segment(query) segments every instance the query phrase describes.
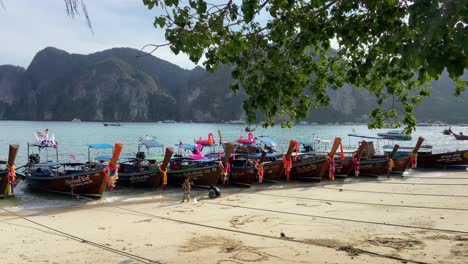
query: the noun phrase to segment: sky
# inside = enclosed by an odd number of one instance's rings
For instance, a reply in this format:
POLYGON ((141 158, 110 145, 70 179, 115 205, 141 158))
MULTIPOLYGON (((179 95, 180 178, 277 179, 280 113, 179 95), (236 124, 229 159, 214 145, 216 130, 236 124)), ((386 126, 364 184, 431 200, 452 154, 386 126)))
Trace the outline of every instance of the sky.
MULTIPOLYGON (((148 44, 158 44, 165 43, 164 30, 153 28, 153 22, 156 10, 148 10, 141 0, 89 0, 85 1, 92 23, 94 34, 88 28, 84 17, 79 17, 74 20, 67 16, 64 0, 1 0, 6 8, 0 8, 0 65, 8 64, 21 66, 26 68, 30 63, 36 53, 46 47, 52 46, 70 53, 88 54, 116 47, 127 47, 139 49, 148 44)), ((191 62, 185 54, 174 55, 169 48, 165 47, 156 51, 153 55, 178 65, 183 68, 188 69, 195 68, 195 64, 191 62)))

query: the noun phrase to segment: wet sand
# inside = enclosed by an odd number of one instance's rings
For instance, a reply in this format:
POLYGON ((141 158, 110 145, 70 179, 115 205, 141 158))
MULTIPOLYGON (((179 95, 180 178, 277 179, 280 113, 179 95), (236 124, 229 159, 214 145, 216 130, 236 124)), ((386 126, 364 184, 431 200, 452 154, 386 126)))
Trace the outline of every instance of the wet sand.
POLYGON ((179 197, 149 198, 130 203, 96 203, 65 210, 30 212, 21 211, 14 213, 27 218, 21 218, 3 211, 0 215, 0 252, 3 263, 214 263, 406 263, 468 263, 468 171, 444 171, 434 172, 410 172, 406 177, 348 179, 311 184, 306 182, 266 184, 256 184, 252 189, 229 189, 219 199, 207 199, 207 191, 197 191, 197 202, 180 203, 179 197))

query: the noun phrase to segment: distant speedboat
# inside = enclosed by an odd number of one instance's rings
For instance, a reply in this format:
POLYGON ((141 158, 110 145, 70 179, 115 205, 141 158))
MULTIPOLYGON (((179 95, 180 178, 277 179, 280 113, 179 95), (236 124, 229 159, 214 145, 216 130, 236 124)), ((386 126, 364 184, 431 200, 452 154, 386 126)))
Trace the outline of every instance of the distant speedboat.
POLYGON ((163 123, 178 123, 174 120, 165 120, 163 121, 161 122, 163 123))
POLYGON ((102 125, 107 126, 121 126, 121 124, 119 123, 105 123, 102 125))
POLYGON ((226 124, 246 124, 246 122, 242 120, 233 120, 226 122, 226 124))
POLYGON ((403 130, 391 130, 385 133, 378 133, 377 135, 385 139, 398 140, 411 140, 411 136, 406 134, 405 134, 403 130))
POLYGON ((73 118, 71 122, 81 122, 81 120, 77 118, 74 118, 74 120, 73 118))

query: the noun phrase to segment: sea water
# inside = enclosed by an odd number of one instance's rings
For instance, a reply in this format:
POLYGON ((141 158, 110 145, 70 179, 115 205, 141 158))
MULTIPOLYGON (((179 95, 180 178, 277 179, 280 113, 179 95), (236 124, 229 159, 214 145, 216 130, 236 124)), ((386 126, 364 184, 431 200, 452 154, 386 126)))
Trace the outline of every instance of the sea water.
MULTIPOLYGON (((123 155, 134 156, 138 149, 138 141, 139 137, 154 136, 166 147, 172 147, 180 142, 188 144, 194 144, 194 139, 207 138, 209 133, 213 134, 218 143, 218 129, 225 140, 234 141, 242 135, 246 138, 245 125, 202 123, 120 123, 122 126, 105 126, 99 122, 45 122, 23 121, 0 121, 0 160, 6 160, 8 156, 8 144, 19 144, 20 147, 16 161, 17 167, 23 165, 27 162, 27 142, 34 142, 34 134, 38 131, 43 132, 48 128, 50 137, 53 133, 58 143, 58 152, 59 160, 63 162, 75 161, 84 162, 88 160, 88 145, 95 143, 106 143, 125 142, 123 155)), ((297 125, 290 128, 283 128, 277 126, 264 129, 260 126, 250 125, 251 128, 256 127, 253 136, 270 136, 280 144, 278 150, 284 152, 291 138, 302 141, 313 141, 320 139, 333 141, 333 137, 342 137, 344 148, 355 149, 361 139, 348 137, 348 134, 353 133, 374 136, 378 133, 387 131, 390 129, 381 129, 369 130, 365 124, 347 125, 318 125, 297 125)), ((18 209, 36 209, 61 206, 76 205, 89 202, 71 198, 67 196, 31 193, 22 181, 15 189, 16 198, 10 200, 0 201, 0 205, 18 209)), ((384 145, 397 143, 402 146, 414 146, 419 136, 426 138, 424 144, 433 145, 433 152, 453 151, 459 149, 468 149, 468 141, 456 141, 453 136, 442 135, 443 130, 449 128, 438 126, 418 127, 412 135, 412 141, 374 141, 374 145, 378 149, 384 145)), ((122 200, 145 199, 161 196, 160 190, 139 190, 121 189, 110 192, 106 192, 102 200, 94 203, 122 200)), ((41 160, 55 160, 56 153, 54 149, 42 150, 41 160)), ((111 150, 90 151, 91 159, 102 154, 110 154, 111 150)), ((453 131, 468 134, 468 127, 452 126, 453 131)), ((172 192, 168 192, 163 195, 171 195, 172 192)), ((160 154, 151 150, 154 155, 160 154)))

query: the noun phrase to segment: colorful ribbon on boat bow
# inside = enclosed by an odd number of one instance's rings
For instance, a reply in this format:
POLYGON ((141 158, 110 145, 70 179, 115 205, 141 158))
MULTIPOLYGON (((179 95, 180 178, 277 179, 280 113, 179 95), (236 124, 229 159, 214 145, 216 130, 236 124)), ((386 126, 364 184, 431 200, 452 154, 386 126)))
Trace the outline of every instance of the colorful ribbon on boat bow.
POLYGON ((160 165, 159 170, 162 174, 162 184, 163 190, 165 190, 167 185, 167 169, 168 171, 167 166, 165 170, 162 170, 162 169, 160 165))
POLYGON ((224 167, 222 160, 221 162, 220 160, 219 165, 219 166, 221 169, 222 182, 223 186, 228 182, 229 178, 230 167, 230 163, 228 161, 224 167))
POLYGON ((359 176, 360 170, 360 159, 354 156, 353 157, 354 170, 355 176, 359 176))
POLYGON ((260 160, 258 160, 255 165, 255 167, 257 170, 258 178, 258 182, 261 183, 263 182, 264 169, 262 164, 260 160))
POLYGON ((416 169, 417 167, 417 154, 415 154, 411 152, 409 154, 409 158, 411 163, 411 167, 412 169, 416 169))
POLYGON ((295 154, 294 161, 297 161, 299 154, 299 144, 296 140, 295 144, 296 156, 295 154))
POLYGON ((16 176, 15 165, 13 164, 11 165, 7 163, 6 166, 6 167, 8 171, 8 181, 9 183, 7 191, 7 195, 11 195, 13 194, 14 184, 16 176))
MULTIPOLYGON (((288 183, 290 179, 290 174, 292 167, 292 159, 288 160, 286 156, 283 156, 282 160, 284 167, 286 177, 287 181, 288 183)), ((297 155, 296 156, 297 158, 297 155)))
POLYGON ((118 177, 118 166, 116 163, 113 167, 110 163, 104 168, 104 174, 105 174, 108 185, 109 190, 113 190, 115 186, 115 182, 117 181, 118 177))
POLYGON ((388 173, 391 173, 393 169, 394 165, 394 161, 390 158, 388 158, 387 169, 388 173))
POLYGON ((327 155, 327 159, 329 163, 329 179, 333 181, 334 181, 335 171, 335 165, 334 156, 327 155))

